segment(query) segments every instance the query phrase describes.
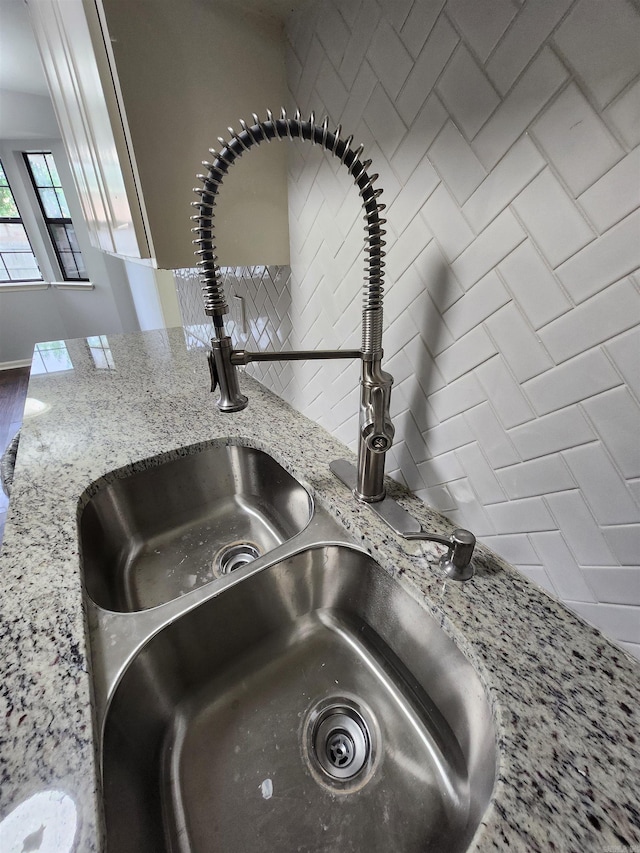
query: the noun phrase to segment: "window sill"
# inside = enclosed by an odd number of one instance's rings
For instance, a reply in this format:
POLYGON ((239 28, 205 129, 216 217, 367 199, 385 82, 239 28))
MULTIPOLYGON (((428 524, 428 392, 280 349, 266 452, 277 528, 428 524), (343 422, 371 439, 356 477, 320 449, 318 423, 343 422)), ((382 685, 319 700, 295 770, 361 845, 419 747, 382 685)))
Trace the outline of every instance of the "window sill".
POLYGON ((39 290, 47 290, 50 286, 49 282, 39 281, 21 281, 19 282, 4 282, 0 283, 0 292, 24 291, 39 290))
POLYGON ((60 282, 51 282, 51 286, 60 290, 80 290, 84 291, 89 290, 94 290, 95 286, 92 282, 88 281, 71 282, 65 281, 60 282))
POLYGON ((95 290, 95 285, 90 281, 72 282, 23 281, 14 283, 6 282, 0 283, 0 292, 20 292, 29 291, 46 290, 52 287, 59 290, 90 291, 95 290))

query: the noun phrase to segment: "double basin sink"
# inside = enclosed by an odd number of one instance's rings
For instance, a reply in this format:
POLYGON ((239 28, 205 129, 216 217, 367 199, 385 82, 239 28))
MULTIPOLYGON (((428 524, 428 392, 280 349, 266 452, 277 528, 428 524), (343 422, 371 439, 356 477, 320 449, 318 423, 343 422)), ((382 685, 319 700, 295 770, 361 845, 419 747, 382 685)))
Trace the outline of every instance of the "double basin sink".
POLYGON ((81 503, 79 533, 92 662, 96 730, 99 749, 107 850, 116 853, 252 853, 260 851, 466 851, 489 801, 495 778, 495 739, 490 708, 476 672, 427 612, 319 507, 315 507, 308 491, 267 453, 240 445, 213 445, 166 460, 153 460, 134 472, 117 471, 90 489, 81 503))

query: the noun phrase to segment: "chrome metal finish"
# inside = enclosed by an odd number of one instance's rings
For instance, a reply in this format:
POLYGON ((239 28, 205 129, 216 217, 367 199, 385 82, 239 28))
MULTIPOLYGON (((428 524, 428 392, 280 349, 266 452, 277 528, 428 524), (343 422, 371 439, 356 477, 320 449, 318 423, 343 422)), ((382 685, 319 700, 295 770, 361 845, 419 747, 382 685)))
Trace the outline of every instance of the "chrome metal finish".
POLYGON ((490 799, 496 772, 495 738, 490 707, 475 671, 430 615, 369 556, 349 543, 342 529, 319 507, 310 523, 298 536, 266 555, 222 578, 159 607, 135 613, 110 613, 87 600, 97 727, 100 737, 107 849, 125 853, 195 853, 236 850, 245 853, 304 850, 459 853, 466 850, 490 799), (323 752, 328 767, 318 766, 323 752))
MULTIPOLYGON (((440 560, 440 565, 447 576, 452 580, 461 581, 470 580, 474 574, 472 558, 476 542, 474 534, 464 529, 455 529, 449 537, 423 531, 419 522, 394 500, 385 496, 383 500, 371 504, 371 509, 390 527, 399 535, 408 540, 432 541, 447 547, 447 551, 440 560)), ((351 463, 343 459, 330 463, 330 469, 340 480, 357 495, 357 471, 351 463)))
POLYGON ((357 498, 366 502, 377 502, 385 498, 384 481, 385 452, 391 447, 395 430, 391 421, 389 411, 391 388, 393 381, 391 375, 381 370, 379 360, 368 362, 364 360, 362 366, 360 420, 360 442, 368 452, 359 453, 358 460, 357 478, 354 493, 357 498))
POLYGON ((220 339, 211 339, 212 350, 209 356, 209 363, 212 381, 212 392, 218 384, 220 391, 220 397, 217 403, 218 408, 224 412, 235 412, 244 409, 248 403, 248 398, 240 392, 237 374, 231 362, 232 344, 230 337, 226 336, 220 339))
POLYGON ((330 134, 327 117, 317 126, 314 113, 305 121, 298 110, 292 120, 283 108, 277 120, 269 109, 263 122, 254 113, 252 127, 240 120, 241 131, 237 133, 230 128, 231 140, 220 139, 221 151, 209 150, 215 161, 202 164, 208 167, 208 175, 197 175, 205 187, 194 190, 200 199, 192 204, 199 212, 191 218, 197 223, 193 230, 198 236, 194 241, 204 296, 205 312, 213 318, 217 336, 212 340, 213 357, 210 361, 213 391, 218 383, 222 393, 217 407, 226 412, 238 411, 248 404, 238 389, 234 366, 255 361, 285 361, 322 358, 362 358, 361 401, 361 425, 359 439, 358 498, 370 502, 384 498, 384 469, 385 455, 393 440, 393 430, 389 414, 389 402, 392 377, 381 369, 382 352, 384 251, 384 220, 380 215, 385 206, 377 201, 383 191, 373 186, 379 175, 368 175, 371 160, 362 161, 364 146, 352 149, 353 135, 342 140, 340 125, 330 134), (365 273, 362 314, 362 346, 360 351, 315 353, 297 352, 276 354, 235 352, 226 343, 223 318, 228 312, 216 250, 214 228, 217 193, 229 169, 251 147, 275 139, 303 140, 319 145, 340 161, 352 176, 363 203, 365 219, 365 273))
POLYGON ((320 703, 320 708, 314 708, 306 723, 308 755, 319 772, 326 775, 328 784, 340 782, 339 789, 346 790, 345 782, 362 786, 364 773, 373 769, 376 746, 374 744, 373 727, 368 725, 362 712, 362 705, 341 696, 320 703))
POLYGON ((337 359, 352 359, 361 357, 361 350, 319 350, 276 352, 256 352, 244 350, 232 350, 230 357, 231 365, 246 365, 252 362, 261 362, 284 361, 337 359))
POLYGON ((306 490, 269 455, 253 448, 238 446, 213 446, 102 484, 83 509, 79 524, 81 562, 86 592, 95 603, 106 610, 125 612, 145 610, 182 596, 214 580, 220 571, 236 569, 243 555, 237 550, 233 561, 229 548, 253 547, 254 558, 271 551, 301 531, 309 523, 313 504, 306 490))
POLYGON ((227 574, 244 566, 261 556, 261 551, 259 547, 253 543, 243 541, 224 546, 218 553, 214 559, 213 563, 214 567, 214 573, 227 574))

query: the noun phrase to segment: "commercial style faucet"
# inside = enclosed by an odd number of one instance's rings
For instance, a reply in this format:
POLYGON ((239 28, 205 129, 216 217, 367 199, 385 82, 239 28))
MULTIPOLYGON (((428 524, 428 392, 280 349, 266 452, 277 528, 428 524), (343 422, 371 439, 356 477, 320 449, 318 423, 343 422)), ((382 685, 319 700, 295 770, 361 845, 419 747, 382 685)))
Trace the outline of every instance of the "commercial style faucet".
MULTIPOLYGON (((208 357, 213 389, 220 387, 219 409, 225 413, 243 410, 249 401, 240 391, 236 369, 251 362, 346 358, 361 359, 360 408, 357 469, 343 459, 331 464, 332 471, 351 487, 356 498, 371 505, 377 512, 390 503, 401 509, 395 502, 385 496, 384 477, 385 457, 393 441, 394 429, 390 415, 390 399, 393 377, 381 367, 382 354, 384 251, 385 220, 379 216, 385 207, 378 200, 383 190, 374 187, 378 174, 368 175, 371 160, 362 160, 364 145, 352 149, 353 136, 342 139, 340 125, 331 133, 327 117, 318 126, 313 113, 305 121, 297 111, 292 120, 283 108, 278 119, 268 110, 265 122, 253 114, 253 125, 240 120, 241 132, 229 128, 230 140, 219 139, 221 150, 210 149, 213 162, 202 162, 208 172, 197 176, 204 186, 194 190, 200 199, 192 204, 199 212, 193 216, 197 262, 203 287, 205 313, 213 319, 214 335, 208 357), (214 223, 217 194, 231 166, 252 147, 273 140, 300 140, 319 145, 340 161, 352 177, 362 200, 365 222, 365 270, 362 313, 362 344, 360 350, 296 351, 271 353, 234 350, 224 325, 224 316, 228 311, 215 244, 214 223)), ((468 574, 473 544, 462 547, 451 539, 428 534, 406 513, 411 522, 408 529, 395 527, 396 531, 407 538, 421 538, 442 542, 449 546, 449 556, 465 563, 461 574, 468 574)), ((473 538, 469 531, 453 531, 473 538)))

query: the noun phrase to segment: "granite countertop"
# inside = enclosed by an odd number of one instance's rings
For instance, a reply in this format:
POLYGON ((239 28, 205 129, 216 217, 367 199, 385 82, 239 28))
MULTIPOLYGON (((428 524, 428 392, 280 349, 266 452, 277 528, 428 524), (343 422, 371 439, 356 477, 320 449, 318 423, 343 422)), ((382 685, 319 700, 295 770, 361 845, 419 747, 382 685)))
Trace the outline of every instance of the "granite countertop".
MULTIPOLYGON (((315 500, 341 521, 349 533, 421 601, 478 671, 492 706, 497 734, 499 763, 493 798, 471 846, 476 851, 640 851, 640 664, 480 544, 474 581, 466 584, 445 583, 439 569, 378 521, 366 506, 358 505, 328 470, 329 461, 349 454, 343 445, 248 377, 241 381, 251 403, 242 413, 220 415, 208 390, 208 373, 203 351, 187 351, 183 329, 108 337, 112 364, 94 357, 84 339, 66 342, 73 370, 30 378, 30 415, 24 421, 0 563, 2 675, 0 690, 0 844, 27 813, 27 802, 42 804, 37 795, 48 796, 49 808, 64 814, 68 833, 75 829, 75 851, 100 850, 99 805, 76 525, 79 498, 91 483, 109 471, 167 451, 222 437, 238 438, 268 452, 313 489, 315 500)), ((402 501, 427 529, 450 530, 448 523, 412 496, 402 501)), ((48 820, 38 804, 39 821, 25 849, 38 850, 38 828, 48 820)))

